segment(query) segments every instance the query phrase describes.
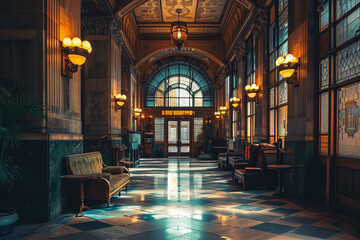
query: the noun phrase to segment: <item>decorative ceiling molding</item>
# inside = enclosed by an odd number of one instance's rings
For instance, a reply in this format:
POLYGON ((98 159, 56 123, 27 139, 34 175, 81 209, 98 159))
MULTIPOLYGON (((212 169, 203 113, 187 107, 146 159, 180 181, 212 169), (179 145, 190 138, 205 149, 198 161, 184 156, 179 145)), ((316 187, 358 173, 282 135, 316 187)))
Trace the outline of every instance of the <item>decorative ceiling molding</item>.
POLYGON ((114 14, 116 14, 121 18, 131 11, 145 2, 149 0, 130 0, 126 2, 127 3, 122 5, 117 9, 115 10, 114 14))
POLYGON ((198 49, 192 48, 181 48, 181 51, 176 48, 165 48, 167 49, 156 50, 152 53, 149 54, 138 61, 138 62, 134 65, 138 67, 151 58, 160 58, 164 55, 171 54, 190 54, 188 55, 194 54, 199 56, 203 56, 210 59, 220 66, 223 66, 224 64, 223 62, 214 56, 208 53, 198 49))
POLYGON ((248 9, 248 10, 251 9, 252 6, 256 7, 256 2, 255 4, 254 0, 253 1, 247 0, 232 0, 242 5, 248 9))
POLYGON ((114 16, 104 17, 106 16, 99 16, 95 17, 83 17, 81 23, 82 33, 86 35, 102 35, 109 36, 112 38, 119 48, 122 51, 128 55, 128 57, 134 59, 135 57, 131 49, 127 43, 126 36, 123 35, 120 23, 114 16))
MULTIPOLYGON (((168 25, 167 27, 142 27, 138 26, 139 31, 139 35, 151 34, 160 35, 169 35, 169 31, 170 32, 168 25)), ((194 34, 219 34, 221 30, 220 27, 188 27, 188 29, 189 35, 194 34)))

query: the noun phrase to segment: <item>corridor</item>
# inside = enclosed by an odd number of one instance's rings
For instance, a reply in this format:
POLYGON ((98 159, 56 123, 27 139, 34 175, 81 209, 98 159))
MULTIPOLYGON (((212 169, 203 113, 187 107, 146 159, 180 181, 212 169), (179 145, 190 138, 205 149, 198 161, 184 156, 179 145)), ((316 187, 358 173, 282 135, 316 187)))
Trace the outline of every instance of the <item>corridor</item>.
POLYGON ((131 182, 127 192, 122 192, 120 197, 112 198, 110 209, 103 205, 92 205, 93 209, 84 213, 84 217, 74 218, 68 215, 62 215, 62 224, 48 224, 25 239, 84 239, 88 240, 95 239, 188 239, 248 239, 356 239, 360 236, 358 223, 352 221, 344 216, 302 207, 292 202, 282 199, 273 199, 272 191, 260 190, 242 191, 241 187, 231 182, 231 172, 218 169, 216 160, 202 160, 186 158, 173 158, 169 159, 150 159, 142 160, 137 168, 131 168, 131 182))

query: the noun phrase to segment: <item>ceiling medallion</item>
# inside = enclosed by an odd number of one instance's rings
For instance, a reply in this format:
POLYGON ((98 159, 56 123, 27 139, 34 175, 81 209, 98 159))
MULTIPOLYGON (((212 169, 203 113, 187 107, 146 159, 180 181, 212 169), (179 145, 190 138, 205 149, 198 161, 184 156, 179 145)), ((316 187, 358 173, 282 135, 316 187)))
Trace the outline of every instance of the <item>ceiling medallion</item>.
POLYGON ((172 22, 171 27, 171 38, 172 42, 176 44, 178 48, 179 51, 184 42, 188 37, 188 31, 187 24, 184 22, 180 21, 180 14, 182 11, 181 9, 177 9, 176 11, 178 14, 178 21, 172 22))

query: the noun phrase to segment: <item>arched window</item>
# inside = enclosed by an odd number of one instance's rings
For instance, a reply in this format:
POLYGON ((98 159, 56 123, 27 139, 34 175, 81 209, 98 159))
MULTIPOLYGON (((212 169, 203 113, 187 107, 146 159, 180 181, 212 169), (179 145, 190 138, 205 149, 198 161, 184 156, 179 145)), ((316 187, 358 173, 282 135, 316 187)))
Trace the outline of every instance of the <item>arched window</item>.
POLYGON ((210 82, 206 74, 201 69, 186 62, 181 61, 179 62, 171 62, 161 66, 151 74, 147 83, 145 91, 145 106, 148 107, 213 107, 213 93, 210 82))

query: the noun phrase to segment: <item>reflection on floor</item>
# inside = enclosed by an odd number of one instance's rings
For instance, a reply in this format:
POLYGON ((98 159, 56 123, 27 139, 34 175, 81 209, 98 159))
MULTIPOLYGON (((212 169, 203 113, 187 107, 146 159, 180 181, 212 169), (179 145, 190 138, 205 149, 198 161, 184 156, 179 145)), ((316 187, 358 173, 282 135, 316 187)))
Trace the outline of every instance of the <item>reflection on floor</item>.
POLYGON ((230 182, 231 176, 230 172, 219 170, 215 161, 179 158, 175 159, 150 159, 142 160, 139 167, 131 169, 131 184, 127 193, 123 191, 122 196, 112 199, 112 204, 109 209, 103 206, 84 212, 84 217, 74 218, 66 218, 65 224, 52 225, 45 227, 29 236, 25 239, 144 239, 148 240, 173 239, 274 239, 356 239, 360 237, 358 223, 341 216, 302 207, 284 199, 273 199, 272 191, 262 190, 242 191, 241 186, 230 182))

